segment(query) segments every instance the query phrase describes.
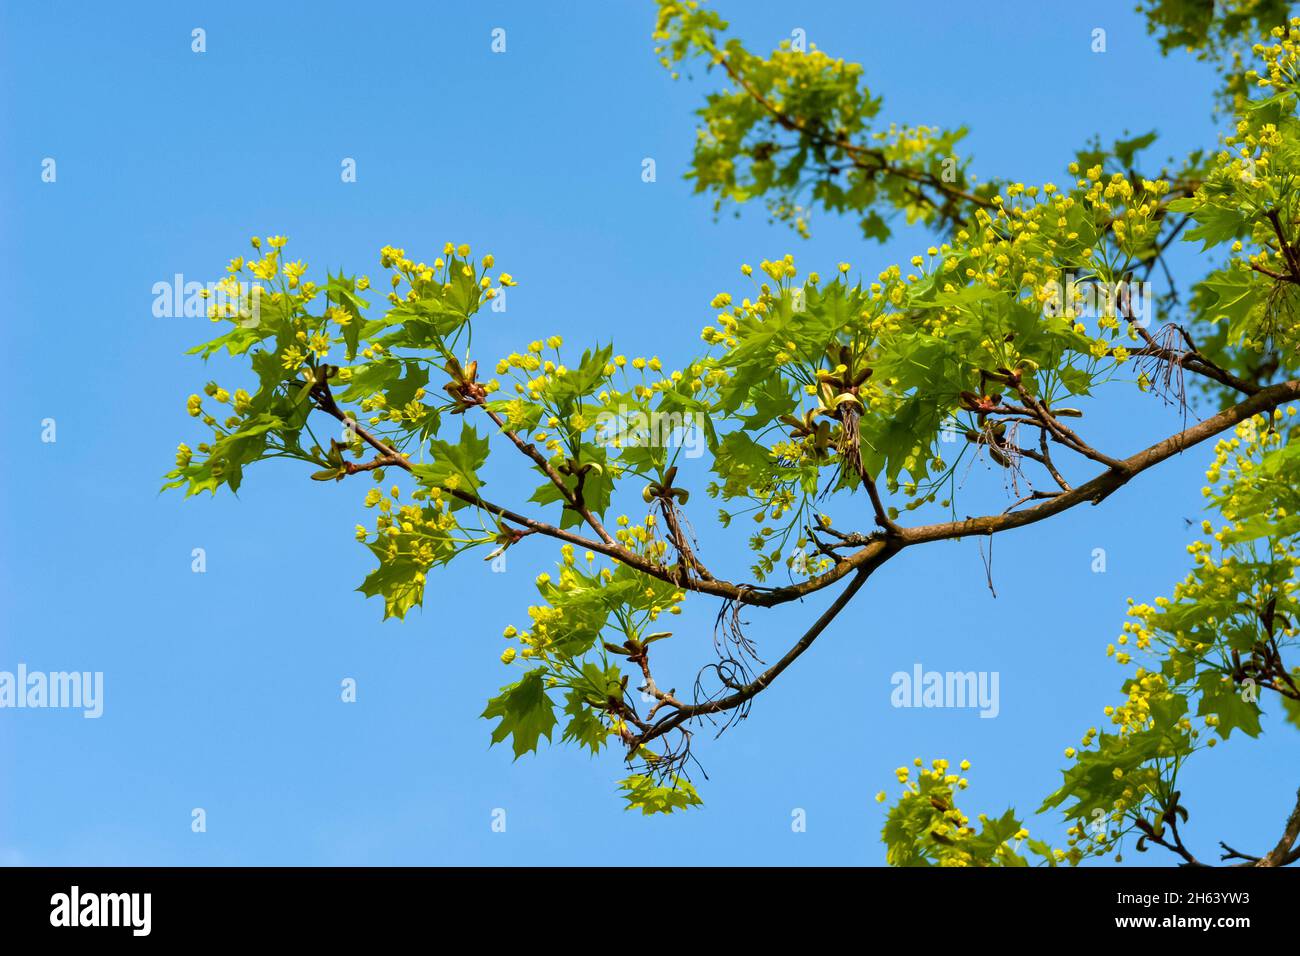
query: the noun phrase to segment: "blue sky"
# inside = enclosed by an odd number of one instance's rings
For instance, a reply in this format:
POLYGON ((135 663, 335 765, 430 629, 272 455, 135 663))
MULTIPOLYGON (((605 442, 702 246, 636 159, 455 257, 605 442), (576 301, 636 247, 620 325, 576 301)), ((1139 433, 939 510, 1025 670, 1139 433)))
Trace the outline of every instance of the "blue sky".
MULTIPOLYGON (((157 491, 178 442, 197 440, 183 401, 212 375, 238 385, 233 372, 182 355, 211 332, 205 320, 154 318, 151 286, 176 274, 212 280, 253 234, 288 234, 293 258, 375 274, 384 243, 430 259, 448 238, 489 252, 520 281, 505 315, 485 314, 474 342, 491 359, 550 333, 682 363, 697 353, 715 292, 738 289, 738 264, 793 252, 801 266, 829 271, 843 259, 871 274, 929 244, 905 229, 886 246, 864 245, 851 223, 816 217, 810 241, 768 224, 760 208, 718 220, 684 180, 696 109, 713 78, 672 81, 653 59, 649 0, 569 4, 563 18, 535 3, 427 4, 400 1, 364 9, 352 4, 6 4, 0 12, 0 265, 8 292, 1 361, 9 455, 0 479, 0 669, 104 671, 105 716, 90 721, 71 711, 0 711, 0 864, 868 864, 884 862, 876 793, 915 755, 973 761, 966 810, 1032 809, 1058 783, 1062 754, 1116 697, 1121 674, 1102 652, 1122 624, 1125 598, 1164 594, 1186 571, 1186 518, 1200 519, 1204 447, 1167 464, 1104 503, 996 540, 992 598, 974 541, 911 550, 885 567, 813 649, 721 740, 701 739, 703 810, 660 820, 625 813, 614 792, 621 762, 558 747, 513 762, 477 714, 511 674, 498 661, 501 627, 519 622, 556 550, 534 539, 511 551, 505 575, 474 559, 433 576, 423 610, 396 624, 353 589, 371 566, 351 535, 367 484, 320 485, 278 462, 251 469, 240 495, 190 500, 157 491), (998 671, 1002 713, 891 708, 890 675, 919 663, 928 669, 998 671), (358 681, 358 703, 338 701, 343 677, 358 681), (340 183, 342 158, 357 160, 358 182, 340 183), (206 29, 207 53, 190 52, 193 28, 206 29), (507 53, 490 52, 493 28, 506 29, 507 53), (657 183, 641 182, 642 158, 656 159, 657 183), (207 811, 207 833, 190 832, 194 807, 207 811), (191 573, 193 548, 206 549, 207 573, 191 573), (1107 573, 1089 570, 1096 547, 1107 549, 1107 573), (40 181, 44 158, 57 160, 57 182, 40 181), (491 832, 493 809, 507 810, 506 833, 491 832), (57 442, 40 441, 44 418, 57 421, 57 442), (794 809, 807 811, 807 832, 791 832, 794 809)), ((751 46, 767 50, 798 28, 830 53, 863 62, 886 121, 968 126, 976 173, 1058 183, 1083 140, 1159 128, 1158 157, 1213 143, 1209 69, 1182 55, 1163 60, 1127 1, 1078 5, 1007 2, 991 17, 957 4, 816 3, 730 2, 718 7, 751 46), (1108 30, 1107 53, 1089 51, 1096 26, 1108 30)), ((1292 733, 1270 720, 1265 740, 1230 743, 1192 763, 1185 778, 1194 850, 1272 842, 1294 795, 1292 733)), ((1138 399, 1090 420, 1095 443, 1127 454, 1180 426, 1176 412, 1138 399)), ((695 600, 665 661, 683 688, 706 657, 714 606, 695 600)), ((826 601, 749 616, 764 656, 777 656, 826 601)), ((699 520, 709 564, 743 578, 747 554, 699 520)), ((521 501, 533 483, 503 469, 492 473, 500 497, 521 501)), ((993 479, 974 475, 971 509, 1000 501, 993 479)), ((1030 817, 1035 835, 1060 837, 1055 818, 1030 817)))

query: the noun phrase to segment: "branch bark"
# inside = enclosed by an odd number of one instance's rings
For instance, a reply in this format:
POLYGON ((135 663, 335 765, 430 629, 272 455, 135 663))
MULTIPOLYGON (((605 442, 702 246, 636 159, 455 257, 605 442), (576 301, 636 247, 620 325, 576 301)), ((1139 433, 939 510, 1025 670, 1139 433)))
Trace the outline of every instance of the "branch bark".
MULTIPOLYGON (((1261 389, 1242 402, 1120 461, 1096 478, 1024 510, 909 528, 900 527, 895 534, 867 536, 867 543, 825 573, 794 584, 771 588, 712 579, 682 580, 675 567, 662 566, 618 544, 568 532, 461 491, 451 491, 457 498, 548 536, 608 556, 650 576, 695 592, 760 607, 771 607, 801 599, 834 584, 858 570, 903 548, 931 541, 957 539, 974 535, 988 535, 1033 524, 1086 502, 1097 504, 1142 472, 1187 449, 1225 431, 1256 414, 1267 412, 1286 402, 1300 398, 1300 380, 1292 380, 1261 389)), ((325 403, 318 398, 318 407, 349 426, 381 455, 397 457, 396 464, 410 471, 410 462, 392 447, 368 431, 340 409, 325 392, 325 403)))
POLYGON ((1286 865, 1300 858, 1300 849, 1293 849, 1300 838, 1300 790, 1297 790, 1297 802, 1286 823, 1283 834, 1274 848, 1252 865, 1261 867, 1276 867, 1286 865))

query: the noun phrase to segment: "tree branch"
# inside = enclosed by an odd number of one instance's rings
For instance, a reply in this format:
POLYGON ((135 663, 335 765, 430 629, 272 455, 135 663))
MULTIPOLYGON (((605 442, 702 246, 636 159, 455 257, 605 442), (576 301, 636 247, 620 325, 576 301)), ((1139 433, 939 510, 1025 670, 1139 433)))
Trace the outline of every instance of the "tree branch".
POLYGON ((543 472, 558 489, 570 508, 577 512, 583 519, 608 546, 614 544, 614 540, 585 504, 579 491, 571 491, 561 477, 534 445, 524 442, 506 423, 497 413, 483 405, 483 410, 509 440, 543 472))
POLYGON ((1300 857, 1300 850, 1293 850, 1300 837, 1300 790, 1297 790, 1297 802, 1288 819, 1282 836, 1274 848, 1252 865, 1263 867, 1274 867, 1286 865, 1300 857))
POLYGON ((800 639, 774 664, 734 693, 721 699, 681 707, 652 726, 636 743, 643 744, 670 731, 695 717, 718 713, 738 707, 771 685, 784 670, 806 651, 859 591, 873 571, 898 550, 898 545, 888 544, 879 551, 874 561, 862 564, 849 584, 800 639))
MULTIPOLYGON (((899 529, 896 535, 866 538, 867 543, 822 574, 791 585, 769 588, 734 584, 720 579, 682 581, 675 568, 664 567, 617 544, 587 538, 526 517, 465 492, 448 490, 456 497, 543 534, 605 555, 648 575, 696 592, 759 607, 771 607, 803 598, 833 584, 863 568, 873 568, 904 547, 932 541, 991 534, 1033 524, 1085 502, 1097 504, 1141 472, 1260 413, 1300 397, 1300 379, 1262 388, 1249 398, 1126 459, 1091 480, 1024 510, 923 526, 899 529)), ((396 456, 396 465, 411 470, 409 460, 338 408, 326 389, 312 391, 321 409, 346 424, 383 456, 396 456)))

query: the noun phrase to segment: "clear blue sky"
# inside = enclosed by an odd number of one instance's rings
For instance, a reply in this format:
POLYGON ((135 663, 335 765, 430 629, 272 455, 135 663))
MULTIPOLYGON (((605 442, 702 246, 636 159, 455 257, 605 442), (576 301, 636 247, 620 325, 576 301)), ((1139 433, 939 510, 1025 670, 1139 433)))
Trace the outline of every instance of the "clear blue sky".
MULTIPOLYGON (((1104 503, 997 540, 993 600, 975 543, 933 545, 891 561, 809 653, 721 741, 701 740, 703 810, 661 820, 624 813, 613 791, 621 763, 557 747, 514 763, 477 714, 510 674, 498 661, 501 627, 520 621, 556 551, 538 540, 512 550, 506 575, 472 559, 432 578, 424 610, 397 624, 354 590, 371 563, 351 537, 366 484, 320 485, 278 462, 251 469, 240 497, 190 500, 157 491, 178 440, 197 440, 183 402, 210 374, 182 351, 210 334, 206 321, 153 317, 151 285, 176 273, 212 279, 252 234, 282 233, 313 267, 373 272, 386 242, 428 258, 449 238, 490 252, 521 281, 506 316, 486 315, 474 341, 489 359, 550 333, 680 362, 695 354, 714 292, 735 288, 739 263, 794 252, 802 266, 829 271, 844 258, 872 273, 924 247, 924 237, 902 233, 886 247, 862 244, 851 224, 818 218, 810 242, 766 222, 761 208, 719 222, 682 179, 693 137, 693 113, 713 78, 673 83, 652 57, 651 2, 571 3, 564 18, 537 3, 432 4, 400 1, 368 7, 346 4, 7 3, 0 12, 0 254, 6 291, 1 359, 8 456, 0 476, 0 668, 104 671, 105 716, 95 721, 67 711, 0 711, 0 864, 882 863, 881 810, 871 799, 913 755, 973 761, 967 810, 1032 809, 1058 783, 1062 754, 1117 696, 1120 672, 1102 653, 1123 622, 1124 597, 1153 598, 1186 572, 1184 517, 1199 519, 1204 448, 1160 468, 1104 503), (999 671, 1002 714, 984 721, 970 711, 892 709, 889 676, 920 661, 927 669, 999 671), (338 702, 343 677, 359 681, 359 703, 338 702), (359 182, 340 183, 342 158, 356 158, 359 182), (207 574, 191 573, 192 548, 207 549, 207 574), (208 833, 190 832, 193 807, 207 810, 208 833), (507 29, 507 53, 490 52, 492 28, 507 29), (207 53, 190 52, 192 28, 207 30, 207 53), (507 833, 490 831, 492 808, 507 809, 507 833), (57 443, 41 443, 41 419, 57 420, 57 443), (1095 547, 1107 549, 1107 574, 1089 571, 1095 547), (642 158, 656 158, 658 182, 641 182, 642 158), (43 158, 57 160, 57 183, 40 182, 43 158), (807 833, 791 833, 792 809, 807 811, 807 833)), ((1208 69, 1181 55, 1162 61, 1130 1, 1073 5, 1009 2, 978 16, 963 4, 732 2, 718 6, 752 46, 768 49, 799 27, 827 51, 861 62, 889 120, 969 125, 977 173, 1061 182, 1070 154, 1090 135, 1161 130, 1160 157, 1213 141, 1208 69), (1108 30, 1108 53, 1089 52, 1094 26, 1108 30)), ((1246 849, 1273 840, 1294 795, 1294 738, 1272 720, 1265 741, 1231 743, 1193 762, 1185 778, 1194 850, 1208 855, 1219 838, 1246 849)), ((1178 416, 1152 400, 1091 420, 1094 442, 1126 454, 1179 426, 1178 416)), ((669 659, 683 688, 705 657, 714 606, 696 599, 669 659)), ((776 656, 825 601, 749 618, 765 656, 776 656)), ((705 530, 706 555, 727 577, 742 577, 747 555, 705 530)), ((493 486, 516 501, 525 484, 501 471, 493 486)), ((998 504, 975 475, 970 508, 998 504)), ((1034 834, 1059 839, 1056 818, 1032 818, 1034 834)))

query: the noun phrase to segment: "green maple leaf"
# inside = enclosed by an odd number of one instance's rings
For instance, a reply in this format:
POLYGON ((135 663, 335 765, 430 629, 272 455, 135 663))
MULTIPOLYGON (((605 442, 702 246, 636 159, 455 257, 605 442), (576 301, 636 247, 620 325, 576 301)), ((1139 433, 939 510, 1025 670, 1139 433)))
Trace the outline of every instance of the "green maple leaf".
POLYGON ((462 426, 460 440, 454 444, 438 439, 429 441, 429 449, 433 459, 431 464, 414 466, 412 472, 421 483, 434 487, 446 487, 447 479, 454 476, 453 484, 465 491, 474 492, 482 485, 477 473, 487 460, 489 449, 489 437, 479 437, 476 430, 467 423, 462 426))
POLYGON ((670 813, 676 810, 702 805, 702 801, 692 783, 679 778, 673 778, 671 785, 660 785, 646 775, 635 775, 620 781, 620 787, 627 802, 626 810, 640 809, 643 814, 670 813))
POLYGON ((1264 283, 1256 282, 1254 273, 1241 270, 1223 270, 1204 280, 1204 287, 1215 294, 1216 300, 1208 311, 1216 318, 1225 318, 1229 321, 1228 337, 1231 342, 1239 342, 1243 336, 1266 287, 1264 283))
POLYGON ((490 699, 482 717, 501 719, 492 732, 492 744, 500 743, 510 736, 516 760, 524 754, 537 749, 539 739, 543 736, 550 742, 552 731, 557 722, 552 701, 545 691, 544 675, 545 669, 539 667, 527 673, 520 681, 503 687, 501 694, 490 699))
POLYGON ((1177 200, 1169 204, 1169 208, 1174 212, 1189 211, 1197 225, 1185 234, 1184 241, 1203 241, 1202 251, 1244 235, 1248 229, 1252 215, 1238 207, 1213 203, 1195 205, 1189 200, 1177 200))
POLYGON ((1221 738, 1228 739, 1233 729, 1240 729, 1250 737, 1257 737, 1261 732, 1259 704, 1244 699, 1241 690, 1232 681, 1226 680, 1216 671, 1205 671, 1198 677, 1197 684, 1201 697, 1197 712, 1198 716, 1217 715, 1218 723, 1215 729, 1221 738))
POLYGON ((609 733, 608 729, 595 710, 586 703, 584 694, 576 690, 572 690, 567 694, 564 712, 570 719, 562 736, 562 741, 572 741, 596 754, 604 747, 609 733))
POLYGON ((412 607, 422 605, 424 590, 424 574, 428 569, 409 555, 399 555, 395 558, 387 558, 387 542, 375 542, 367 545, 380 563, 379 567, 367 576, 357 590, 369 597, 382 596, 385 602, 384 620, 390 617, 403 618, 412 607))
MULTIPOLYGON (((1283 706, 1283 712, 1285 720, 1300 729, 1300 702, 1289 697, 1283 696, 1282 700, 1283 706)), ((1293 668, 1292 673, 1294 678, 1300 678, 1300 667, 1293 668)))
POLYGON ((348 362, 354 359, 358 349, 361 329, 364 322, 363 311, 369 304, 356 295, 355 279, 341 275, 335 276, 329 275, 325 291, 328 303, 336 304, 352 315, 352 320, 342 328, 348 362))

